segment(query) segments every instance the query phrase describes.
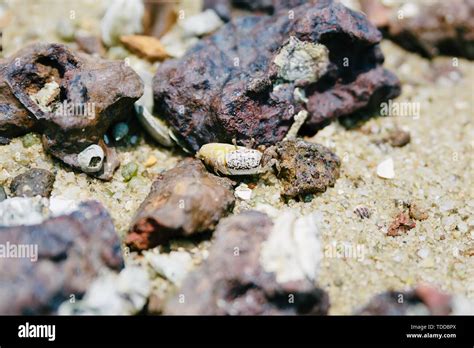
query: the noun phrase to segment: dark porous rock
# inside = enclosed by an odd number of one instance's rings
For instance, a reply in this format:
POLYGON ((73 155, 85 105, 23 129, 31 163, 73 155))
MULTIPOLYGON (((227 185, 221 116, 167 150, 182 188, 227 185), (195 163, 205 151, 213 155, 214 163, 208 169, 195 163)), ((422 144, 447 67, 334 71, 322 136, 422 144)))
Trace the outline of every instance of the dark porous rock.
POLYGON ((285 9, 272 16, 250 16, 238 18, 225 25, 216 33, 200 41, 181 59, 169 60, 159 66, 153 82, 155 108, 196 152, 204 144, 213 142, 230 143, 235 139, 239 145, 272 145, 283 139, 294 120, 294 116, 304 109, 307 97, 309 116, 305 130, 313 133, 330 119, 378 106, 381 101, 398 96, 400 89, 398 79, 380 66, 384 59, 378 44, 382 38, 379 31, 369 23, 364 15, 351 11, 339 3, 326 0, 315 0, 292 9, 292 16, 285 9))
POLYGON ((10 144, 11 140, 9 138, 3 137, 0 136, 0 145, 6 145, 10 144))
POLYGON ((107 147, 103 140, 104 135, 110 126, 130 116, 133 112, 133 103, 143 95, 143 84, 137 74, 122 62, 109 61, 81 53, 74 53, 65 46, 58 44, 33 44, 21 50, 0 65, 0 88, 3 92, 0 101, 0 107, 4 112, 0 113, 0 136, 9 137, 17 136, 33 130, 42 134, 43 145, 47 151, 70 166, 102 179, 110 180, 119 163, 113 151, 107 147), (91 157, 91 168, 79 160, 78 154, 91 146, 99 147, 100 156, 91 157), (99 164, 95 160, 102 158, 99 164))
POLYGON ((283 190, 282 194, 287 197, 294 197, 326 191, 328 186, 334 186, 335 182, 339 176, 341 160, 336 155, 323 145, 311 143, 301 140, 286 140, 277 144, 273 149, 272 154, 277 161, 277 176, 282 182, 283 186, 283 190))
POLYGON ((110 216, 100 203, 93 201, 81 203, 78 210, 70 214, 51 218, 38 225, 6 227, 0 227, 0 246, 4 254, 0 259, 0 314, 5 315, 21 315, 54 314, 61 303, 72 295, 78 298, 82 296, 102 269, 107 268, 118 270, 124 267, 121 252, 120 241, 116 233, 110 216), (23 257, 18 257, 21 250, 27 250, 31 253, 23 257), (19 253, 15 256, 11 253, 15 250, 19 253), (36 248, 37 253, 30 251, 36 248))
POLYGON ((453 0, 449 1, 437 0, 426 2, 408 2, 390 5, 386 5, 378 0, 365 0, 361 2, 363 11, 367 13, 369 20, 383 30, 386 36, 404 48, 430 58, 441 54, 474 59, 474 0, 453 0))
POLYGON ((430 285, 421 284, 414 289, 409 291, 390 291, 379 294, 375 296, 364 306, 355 312, 356 315, 449 315, 452 311, 452 298, 447 294, 441 292, 436 288, 430 285))
POLYGON ((33 168, 15 177, 12 181, 10 186, 10 190, 13 196, 20 197, 33 197, 38 195, 44 197, 49 197, 53 189, 55 178, 54 174, 44 169, 33 168))
POLYGON ((210 174, 199 160, 188 158, 179 163, 176 167, 159 175, 153 184, 150 193, 141 205, 133 220, 126 242, 133 249, 144 250, 168 242, 172 237, 187 236, 214 229, 219 219, 227 214, 233 208, 235 201, 233 190, 233 181, 210 174))
MULTIPOLYGON (((307 109, 310 114, 309 118, 304 125, 307 134, 314 134, 313 130, 321 128, 329 120, 334 119, 339 117, 350 116, 357 114, 371 114, 372 112, 380 109, 380 104, 386 100, 396 98, 401 92, 399 79, 389 71, 379 66, 365 72, 361 72, 352 80, 347 76, 337 81, 329 88, 324 88, 314 87, 315 91, 308 96, 307 109)), ((359 59, 357 55, 352 59, 359 59)), ((365 54, 359 53, 362 57, 365 54)), ((383 62, 383 55, 381 59, 383 62)))
POLYGON ((215 315, 280 315, 309 314, 322 315, 327 314, 329 307, 329 298, 325 291, 317 287, 313 281, 304 277, 298 280, 278 282, 275 273, 265 271, 263 266, 261 253, 264 243, 268 240, 274 226, 272 220, 265 214, 254 211, 247 211, 240 214, 223 219, 219 224, 214 234, 214 242, 209 251, 209 256, 199 268, 189 274, 175 297, 171 298, 165 306, 164 314, 215 315))

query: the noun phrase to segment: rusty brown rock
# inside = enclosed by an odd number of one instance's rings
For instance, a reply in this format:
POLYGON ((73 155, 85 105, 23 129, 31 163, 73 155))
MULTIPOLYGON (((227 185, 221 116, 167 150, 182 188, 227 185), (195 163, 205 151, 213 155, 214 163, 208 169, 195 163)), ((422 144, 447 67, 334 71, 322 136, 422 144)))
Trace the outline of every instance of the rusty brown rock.
POLYGON ((10 186, 10 190, 13 196, 20 197, 33 197, 38 195, 44 197, 49 197, 53 189, 55 178, 54 174, 46 170, 37 168, 33 168, 15 177, 12 181, 10 186))
POLYGON ((452 311, 452 297, 442 292, 433 286, 424 284, 421 284, 412 290, 408 291, 390 291, 379 294, 370 299, 368 303, 354 313, 357 315, 445 315, 449 315, 452 311))
POLYGON ((369 19, 375 25, 384 30, 386 36, 404 48, 430 58, 441 54, 474 59, 474 0, 454 0, 450 1, 436 0, 421 2, 399 2, 389 6, 377 0, 366 0, 361 3, 363 11, 367 13, 369 19))
POLYGON ((409 218, 407 214, 400 212, 395 218, 390 225, 387 232, 387 235, 392 237, 399 236, 403 234, 408 232, 408 231, 416 226, 416 223, 409 218))
POLYGON ((4 78, 7 66, 5 60, 0 61, 0 135, 3 138, 7 138, 19 136, 27 133, 35 128, 35 120, 33 119, 28 111, 16 98, 4 78))
POLYGON ((305 107, 304 102, 294 96, 296 87, 301 88, 309 100, 308 109, 311 113, 305 130, 313 133, 329 119, 368 109, 389 98, 396 97, 401 91, 396 77, 381 67, 383 57, 378 45, 382 37, 379 31, 369 23, 363 15, 349 10, 339 3, 326 0, 316 0, 292 9, 295 18, 290 19, 286 10, 271 16, 251 16, 238 18, 227 24, 214 34, 200 41, 180 60, 168 60, 159 67, 153 83, 156 112, 164 116, 195 152, 204 144, 214 142, 231 143, 234 138, 241 145, 272 145, 284 138, 293 121, 293 117, 305 107), (313 64, 319 68, 309 79, 291 79, 275 61, 277 57, 281 59, 295 51, 291 44, 295 42, 305 45, 313 50, 312 60, 298 63, 303 70, 311 70, 313 64), (349 64, 345 66, 346 57, 349 64), (322 99, 324 104, 318 106, 322 99))
POLYGON ((10 255, 13 249, 19 250, 32 247, 37 248, 36 261, 33 254, 22 257, 4 257, 0 258, 0 314, 5 315, 44 314, 54 314, 61 303, 72 295, 79 297, 85 292, 94 279, 105 266, 116 271, 123 267, 123 261, 121 253, 120 241, 116 233, 111 218, 99 202, 90 201, 82 203, 76 211, 70 214, 51 218, 38 225, 7 227, 0 227, 0 245, 5 253, 8 248, 10 255))
POLYGON ((273 156, 277 161, 277 176, 281 181, 283 185, 283 190, 282 194, 287 197, 294 197, 326 191, 328 186, 333 186, 339 175, 341 161, 337 156, 327 148, 319 144, 310 143, 303 140, 286 140, 279 143, 272 149, 274 151, 267 150, 267 152, 273 152, 273 156))
POLYGON ((159 175, 153 184, 150 193, 141 205, 133 220, 131 228, 125 242, 134 249, 143 250, 165 243, 174 237, 187 236, 214 229, 219 219, 227 214, 233 207, 235 200, 232 187, 233 182, 226 178, 222 178, 207 172, 201 161, 188 158, 179 163, 176 167, 159 175))
POLYGON ((268 239, 273 227, 273 221, 265 214, 254 211, 247 211, 240 214, 223 219, 219 224, 214 234, 214 242, 209 251, 209 256, 199 268, 188 275, 175 298, 170 299, 165 308, 164 314, 217 315, 272 315, 311 314, 320 315, 327 314, 329 306, 329 299, 325 291, 317 287, 313 282, 306 278, 280 283, 273 272, 266 272, 261 264, 261 251, 263 243, 268 239), (180 298, 185 300, 180 302, 180 298))
MULTIPOLYGON (((0 136, 13 137, 34 130, 41 133, 44 147, 50 153, 72 167, 79 169, 78 154, 88 147, 95 144, 101 146, 105 154, 109 152, 103 140, 103 136, 110 126, 128 117, 133 111, 133 104, 143 93, 143 85, 137 74, 122 62, 107 61, 81 53, 75 54, 63 45, 57 44, 33 44, 19 51, 0 67, 0 86, 5 92, 4 97, 5 103, 0 105, 6 112, 0 114, 0 136)), ((110 180, 119 162, 112 156, 106 156, 102 169, 90 174, 102 179, 110 180)))

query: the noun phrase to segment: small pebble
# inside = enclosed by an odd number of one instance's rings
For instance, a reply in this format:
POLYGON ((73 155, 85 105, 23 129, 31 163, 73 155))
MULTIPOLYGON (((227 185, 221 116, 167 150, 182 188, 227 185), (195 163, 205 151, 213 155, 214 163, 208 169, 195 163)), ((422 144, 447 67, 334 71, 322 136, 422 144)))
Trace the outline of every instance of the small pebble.
POLYGON ((138 136, 134 135, 132 135, 131 137, 130 135, 129 141, 130 145, 135 145, 137 144, 139 139, 138 136))
POLYGON ((428 218, 428 214, 426 210, 419 206, 421 205, 415 203, 411 203, 409 209, 409 216, 414 219, 420 221, 425 220, 428 218))
POLYGON ((0 136, 0 145, 7 145, 12 141, 8 138, 0 136))
POLYGON ((133 177, 137 175, 138 169, 138 165, 134 162, 129 162, 122 167, 121 173, 123 177, 126 182, 130 181, 133 177))
POLYGON ((146 161, 145 160, 144 166, 147 167, 151 167, 157 163, 157 158, 155 156, 151 155, 151 157, 150 155, 146 161))
POLYGON ((411 139, 410 133, 406 131, 397 128, 390 131, 390 132, 388 136, 388 140, 391 146, 396 147, 402 147, 409 143, 411 139))
POLYGON ((28 148, 36 144, 39 144, 40 142, 38 138, 33 133, 29 133, 22 137, 22 143, 25 148, 28 148))
POLYGON ((52 173, 46 170, 42 169, 35 168, 29 170, 24 173, 17 176, 13 179, 10 186, 10 190, 13 196, 18 197, 33 197, 38 195, 44 197, 49 197, 53 188, 55 177, 52 173))
POLYGON ((395 176, 393 159, 391 158, 390 158, 382 162, 377 166, 377 170, 376 171, 378 176, 385 179, 393 179, 395 176))
POLYGON ((125 137, 128 133, 129 132, 129 128, 127 124, 123 122, 119 122, 113 127, 112 134, 115 141, 119 141, 125 137))

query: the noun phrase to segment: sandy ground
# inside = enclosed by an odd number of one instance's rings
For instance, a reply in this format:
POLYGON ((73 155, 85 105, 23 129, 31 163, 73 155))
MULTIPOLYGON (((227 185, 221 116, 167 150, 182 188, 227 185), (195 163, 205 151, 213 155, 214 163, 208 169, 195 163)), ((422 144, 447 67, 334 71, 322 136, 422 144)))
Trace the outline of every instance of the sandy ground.
MULTIPOLYGON (((372 296, 388 289, 404 290, 422 282, 429 282, 448 292, 474 299, 474 249, 473 131, 474 62, 448 57, 438 58, 432 62, 405 51, 389 42, 383 42, 382 47, 386 57, 386 66, 397 74, 403 83, 403 94, 395 101, 414 103, 420 107, 419 115, 372 118, 358 129, 348 130, 335 122, 309 140, 327 145, 342 158, 341 176, 334 187, 306 202, 288 201, 288 205, 304 212, 321 211, 323 218, 321 229, 325 254, 319 279, 320 285, 329 292, 332 314, 349 314, 362 305, 372 296), (415 228, 400 237, 386 236, 387 228, 398 212, 403 211, 405 204, 414 202, 425 208, 429 215, 428 220, 418 221, 415 228), (382 141, 394 126, 411 132, 411 142, 404 147, 395 148, 382 141), (395 174, 394 179, 382 179, 376 175, 376 166, 388 157, 394 160, 395 174), (372 216, 368 219, 360 219, 353 211, 358 206, 368 207, 372 216), (443 74, 443 68, 457 66, 459 73, 443 74)), ((38 137, 35 145, 25 148, 22 138, 14 139, 10 145, 0 147, 0 185, 7 187, 13 177, 29 168, 38 167, 51 170, 57 175, 52 195, 73 199, 98 199, 109 209, 119 234, 123 236, 136 209, 147 194, 154 175, 175 165, 182 156, 181 152, 164 149, 142 134, 138 146, 118 148, 122 165, 132 161, 139 164, 139 175, 128 183, 124 182, 119 168, 111 182, 106 183, 72 171, 44 153, 38 137), (147 169, 144 164, 151 154, 157 158, 157 164, 147 169)), ((15 16, 2 37, 5 57, 31 40, 61 41, 55 32, 55 22, 68 17, 73 9, 80 27, 90 32, 98 33, 97 19, 101 16, 105 2, 84 1, 31 1, 15 1, 15 16)), ((268 205, 279 208, 285 205, 279 198, 279 188, 272 176, 268 175, 260 179, 250 201, 237 203, 236 211, 268 205)), ((181 241, 172 247, 189 250, 198 264, 210 241, 197 243, 181 241)), ((155 287, 166 288, 166 281, 156 278, 155 287)))

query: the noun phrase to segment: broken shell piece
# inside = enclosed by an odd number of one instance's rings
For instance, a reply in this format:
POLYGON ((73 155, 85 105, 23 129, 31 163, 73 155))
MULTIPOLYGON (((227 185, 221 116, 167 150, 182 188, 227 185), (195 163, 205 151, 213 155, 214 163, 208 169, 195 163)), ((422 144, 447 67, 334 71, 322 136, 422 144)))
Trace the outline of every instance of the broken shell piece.
POLYGON ((60 91, 60 87, 58 83, 53 80, 53 81, 46 83, 43 88, 36 93, 30 96, 31 98, 38 106, 43 112, 49 112, 53 111, 51 104, 55 102, 55 101, 59 95, 60 91))
POLYGON ((249 188, 247 184, 243 183, 241 183, 237 188, 236 186, 234 193, 235 197, 246 201, 246 200, 250 200, 252 196, 252 189, 249 188))
MULTIPOLYGON (((286 140, 295 139, 304 122, 305 122, 308 116, 308 112, 304 110, 299 111, 294 117, 294 122, 283 140, 286 140)), ((296 88, 295 91, 297 90, 296 88)))
POLYGON ((151 62, 161 61, 169 57, 169 55, 164 47, 158 39, 150 36, 140 35, 127 35, 119 37, 121 42, 128 50, 137 55, 151 62))
POLYGON ((213 32, 223 25, 224 23, 216 13, 213 9, 208 9, 183 21, 180 24, 184 32, 185 36, 202 36, 213 32))
POLYGON ((385 179, 393 179, 395 176, 394 165, 393 160, 394 159, 390 158, 386 160, 385 160, 378 165, 376 171, 378 176, 385 179))
POLYGON ((80 167, 83 172, 87 173, 92 173, 100 171, 102 169, 104 157, 104 152, 100 146, 93 144, 88 147, 78 154, 77 159, 80 167))
POLYGON ((170 130, 163 121, 156 117, 151 114, 145 106, 135 103, 135 108, 137 115, 139 121, 145 129, 153 138, 155 140, 162 145, 168 147, 173 147, 174 143, 170 136, 170 130))
POLYGON ((58 310, 58 315, 126 315, 135 314, 141 310, 145 304, 150 293, 151 286, 149 276, 146 269, 133 265, 125 268, 119 273, 108 271, 103 272, 99 277, 94 280, 81 300, 74 302, 68 300, 63 302, 58 310))
POLYGON ((260 254, 260 261, 263 268, 266 272, 273 272, 278 283, 307 280, 315 281, 319 272, 320 267, 320 263, 323 257, 319 231, 318 229, 319 215, 315 213, 301 217, 293 210, 282 212, 276 219, 273 228, 267 240, 262 244, 260 254))
POLYGON ((220 173, 226 175, 251 175, 260 173, 262 170, 261 162, 262 158, 262 153, 257 150, 235 145, 222 143, 210 143, 202 146, 195 156, 200 159, 209 167, 213 169, 216 173, 220 173))
POLYGON ((102 41, 108 46, 112 46, 119 43, 120 36, 135 34, 143 32, 143 26, 142 22, 145 10, 142 0, 116 0, 111 3, 101 22, 102 41))
POLYGON ((192 259, 189 253, 178 251, 172 251, 169 253, 160 253, 156 250, 144 252, 143 254, 145 258, 151 266, 157 273, 170 281, 177 286, 180 286, 185 277, 192 268, 192 259))
POLYGON ((46 199, 38 197, 13 197, 0 202, 0 226, 16 226, 21 225, 26 226, 40 224, 44 219, 43 215, 46 205, 46 199))
POLYGON ((329 51, 326 46, 321 44, 301 41, 295 37, 291 36, 288 44, 282 48, 279 54, 275 57, 274 62, 278 68, 278 76, 287 81, 306 84, 317 81, 321 76, 325 74, 329 65, 329 51))

